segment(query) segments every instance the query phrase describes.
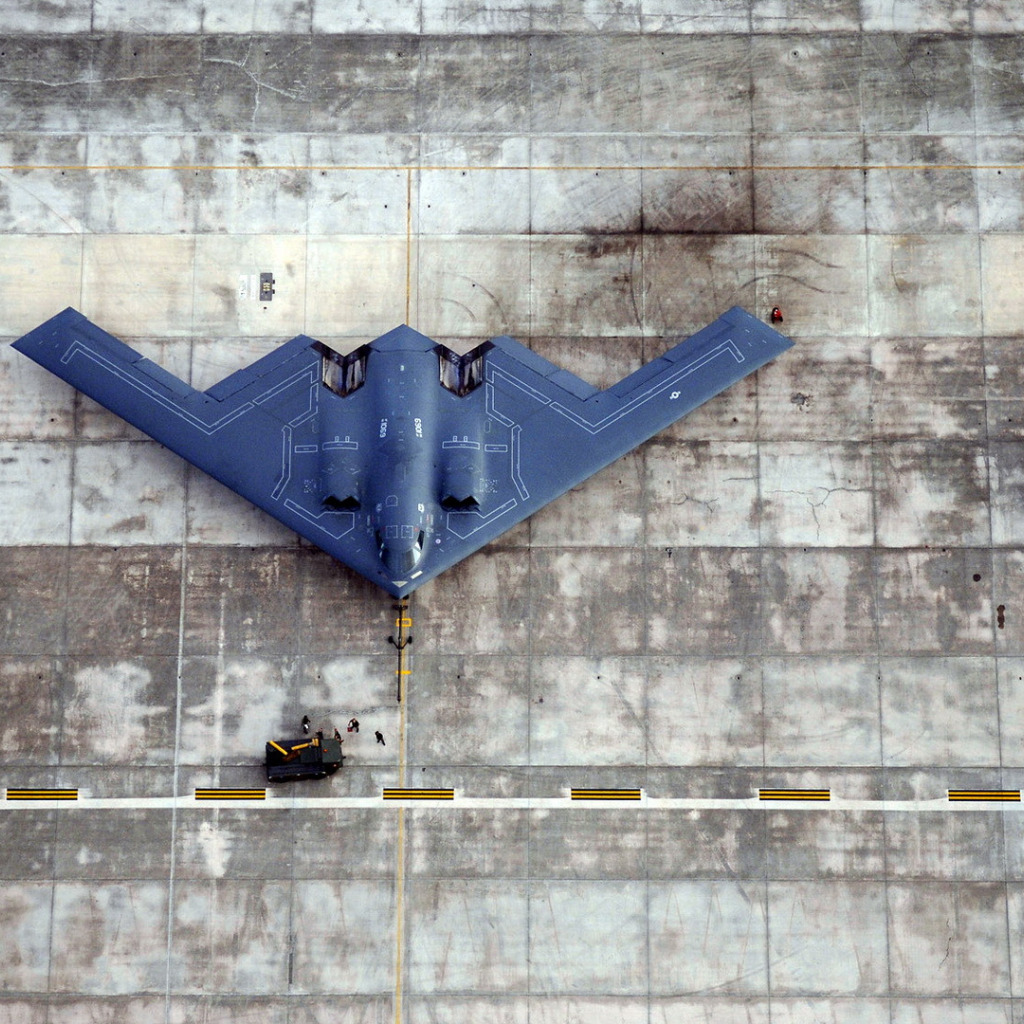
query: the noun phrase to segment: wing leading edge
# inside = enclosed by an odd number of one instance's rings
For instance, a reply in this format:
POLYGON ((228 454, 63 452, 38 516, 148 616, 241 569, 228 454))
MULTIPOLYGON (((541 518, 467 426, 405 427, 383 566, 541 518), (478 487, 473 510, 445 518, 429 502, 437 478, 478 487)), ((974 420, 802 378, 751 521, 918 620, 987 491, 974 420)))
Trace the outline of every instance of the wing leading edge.
MULTIPOLYGON (((368 345, 361 369, 370 383, 376 364, 380 369, 376 388, 358 387, 344 397, 324 384, 321 345, 302 334, 204 392, 197 391, 69 308, 16 341, 14 347, 392 594, 404 596, 790 347, 792 342, 736 306, 708 326, 602 392, 506 336, 483 345, 481 385, 459 394, 443 388, 444 355, 439 376, 419 375, 416 388, 430 391, 437 446, 422 457, 431 467, 415 478, 422 483, 426 547, 414 578, 397 580, 382 566, 379 527, 388 510, 374 501, 402 485, 382 487, 369 477, 390 472, 379 441, 387 414, 396 430, 407 395, 398 382, 395 401, 388 397, 392 370, 414 358, 400 352, 430 352, 432 341, 403 326, 368 345)), ((419 419, 409 444, 420 445, 419 419)), ((401 479, 413 479, 404 465, 401 479)))

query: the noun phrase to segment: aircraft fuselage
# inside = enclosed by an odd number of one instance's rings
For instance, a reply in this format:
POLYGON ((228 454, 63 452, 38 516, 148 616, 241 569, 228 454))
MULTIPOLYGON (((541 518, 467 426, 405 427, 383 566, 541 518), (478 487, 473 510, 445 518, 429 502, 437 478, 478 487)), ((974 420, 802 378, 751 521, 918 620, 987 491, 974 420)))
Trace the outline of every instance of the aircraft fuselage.
MULTIPOLYGON (((349 368, 333 373, 336 356, 324 354, 324 384, 318 395, 319 485, 326 509, 353 511, 368 533, 390 580, 415 578, 431 548, 441 544, 440 527, 453 515, 475 515, 480 506, 486 457, 482 440, 489 420, 481 404, 461 402, 459 386, 471 387, 460 375, 460 358, 412 331, 395 333, 346 359, 350 368, 356 359, 364 360, 355 373, 349 368), (351 404, 354 400, 363 405, 360 437, 351 436, 351 404), (459 436, 442 436, 442 423, 450 421, 453 408, 458 407, 459 436), (350 390, 337 381, 347 379, 350 390)), ((508 445, 496 447, 507 453, 508 445)))
POLYGON ((377 433, 370 446, 370 464, 367 475, 367 507, 382 561, 394 578, 404 578, 415 570, 429 544, 439 510, 439 440, 437 435, 438 357, 434 352, 375 352, 371 358, 374 364, 367 380, 374 406, 381 411, 375 422, 377 433))

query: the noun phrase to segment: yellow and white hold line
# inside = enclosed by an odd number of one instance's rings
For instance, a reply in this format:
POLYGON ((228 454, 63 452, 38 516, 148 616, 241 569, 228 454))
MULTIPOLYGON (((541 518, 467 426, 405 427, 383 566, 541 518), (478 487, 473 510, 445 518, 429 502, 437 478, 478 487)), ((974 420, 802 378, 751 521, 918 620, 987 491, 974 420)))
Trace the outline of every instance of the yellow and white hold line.
MULTIPOLYGON (((69 811, 184 810, 221 806, 306 810, 342 809, 391 811, 396 808, 443 807, 452 810, 567 810, 596 813, 625 807, 647 811, 672 811, 769 810, 761 790, 742 797, 675 797, 651 795, 644 790, 563 790, 562 794, 545 797, 505 797, 477 795, 455 788, 409 789, 401 787, 387 788, 375 795, 326 797, 297 795, 275 789, 230 790, 198 789, 176 796, 123 797, 92 795, 88 789, 31 790, 8 788, 0 805, 0 811, 57 806, 69 811), (608 795, 581 797, 581 793, 608 795)), ((1024 809, 1019 790, 945 790, 942 796, 900 800, 845 798, 831 790, 827 798, 809 799, 792 790, 793 796, 774 796, 769 799, 773 808, 781 804, 788 809, 822 813, 853 811, 908 812, 906 813, 992 811, 995 805, 1006 813, 1021 813, 1024 809)))

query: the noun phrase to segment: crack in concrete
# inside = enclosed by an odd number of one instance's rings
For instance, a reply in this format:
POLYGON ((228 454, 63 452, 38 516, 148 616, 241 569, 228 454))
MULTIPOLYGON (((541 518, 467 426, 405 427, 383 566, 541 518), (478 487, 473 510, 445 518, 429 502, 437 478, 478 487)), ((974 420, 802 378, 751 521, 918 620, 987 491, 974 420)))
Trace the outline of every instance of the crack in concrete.
POLYGON ((254 86, 253 108, 251 124, 255 130, 261 103, 261 92, 265 89, 270 92, 293 101, 301 99, 296 93, 272 85, 265 81, 247 67, 252 53, 252 41, 250 41, 244 57, 241 61, 220 57, 203 57, 203 63, 228 65, 237 68, 250 79, 254 86))
POLYGON ((680 507, 687 504, 692 503, 701 507, 710 515, 716 514, 716 506, 721 499, 715 498, 704 499, 688 494, 684 494, 678 499, 669 503, 674 507, 680 507))
POLYGON ((816 528, 816 536, 820 538, 821 528, 818 512, 829 500, 834 493, 841 493, 860 494, 864 493, 864 488, 848 487, 824 487, 819 485, 814 487, 811 491, 825 491, 824 495, 820 500, 816 501, 812 498, 811 493, 792 489, 779 489, 768 492, 769 495, 778 494, 785 494, 796 495, 804 497, 811 509, 816 528))

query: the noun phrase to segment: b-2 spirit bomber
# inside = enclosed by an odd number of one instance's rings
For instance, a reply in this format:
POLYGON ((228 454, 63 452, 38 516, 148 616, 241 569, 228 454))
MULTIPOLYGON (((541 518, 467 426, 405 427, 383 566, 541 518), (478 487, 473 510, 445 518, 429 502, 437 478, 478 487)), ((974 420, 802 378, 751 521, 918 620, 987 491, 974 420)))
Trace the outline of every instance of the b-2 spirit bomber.
POLYGON ((197 391, 69 307, 21 338, 14 347, 394 596, 403 597, 790 347, 792 342, 736 306, 703 329, 605 390, 599 390, 508 337, 496 337, 461 356, 407 326, 400 326, 345 356, 303 334, 204 391, 197 391))

